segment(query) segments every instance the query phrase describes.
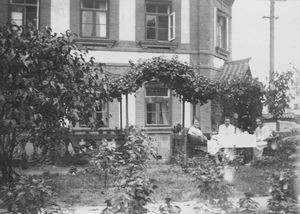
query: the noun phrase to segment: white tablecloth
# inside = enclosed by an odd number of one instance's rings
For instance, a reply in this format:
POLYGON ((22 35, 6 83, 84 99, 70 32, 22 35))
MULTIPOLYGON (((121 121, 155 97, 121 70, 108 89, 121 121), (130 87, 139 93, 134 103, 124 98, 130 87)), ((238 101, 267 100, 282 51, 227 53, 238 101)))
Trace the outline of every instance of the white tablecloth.
POLYGON ((208 141, 207 146, 207 152, 213 155, 217 153, 221 148, 250 148, 257 147, 256 137, 255 135, 251 135, 247 133, 238 133, 240 134, 224 135, 213 135, 210 141, 208 141))

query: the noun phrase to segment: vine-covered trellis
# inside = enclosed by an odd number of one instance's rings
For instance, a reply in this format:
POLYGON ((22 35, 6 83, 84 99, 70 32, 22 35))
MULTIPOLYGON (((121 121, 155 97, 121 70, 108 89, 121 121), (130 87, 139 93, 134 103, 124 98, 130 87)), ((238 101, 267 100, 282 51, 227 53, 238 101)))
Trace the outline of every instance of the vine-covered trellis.
MULTIPOLYGON (((232 80, 222 80, 211 79, 197 73, 195 68, 189 64, 180 62, 177 57, 171 59, 167 59, 163 57, 154 57, 146 60, 141 60, 135 63, 131 61, 129 70, 118 78, 107 76, 107 84, 108 92, 111 98, 117 98, 120 102, 123 94, 126 98, 126 112, 128 108, 128 94, 135 93, 138 89, 142 87, 145 82, 149 82, 155 80, 163 84, 167 87, 172 90, 174 96, 177 96, 183 104, 183 119, 182 123, 184 126, 184 102, 190 102, 194 106, 193 110, 195 114, 195 105, 199 104, 203 105, 210 100, 214 100, 220 103, 223 108, 224 114, 229 114, 235 112, 244 118, 248 118, 248 125, 254 125, 253 120, 262 114, 262 109, 264 104, 270 104, 270 99, 279 100, 284 103, 280 105, 282 113, 287 105, 288 100, 285 93, 289 90, 287 79, 291 77, 291 73, 277 75, 277 79, 272 84, 273 88, 267 87, 256 78, 248 75, 242 76, 232 80), (278 90, 281 85, 281 94, 285 97, 276 98, 274 91, 278 90), (282 85, 286 86, 282 89, 282 85)), ((278 114, 276 106, 271 105, 271 113, 278 114)), ((119 108, 122 108, 121 103, 119 108)), ((126 114, 128 118, 128 112, 126 114)), ((122 120, 121 125, 122 128, 122 120)))

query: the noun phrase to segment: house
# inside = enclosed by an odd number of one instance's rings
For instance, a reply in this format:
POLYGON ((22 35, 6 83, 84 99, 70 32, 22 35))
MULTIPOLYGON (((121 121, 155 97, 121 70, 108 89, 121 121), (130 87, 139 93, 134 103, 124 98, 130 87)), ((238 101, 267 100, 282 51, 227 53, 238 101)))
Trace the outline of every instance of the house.
MULTIPOLYGON (((80 45, 89 49, 89 54, 94 57, 96 62, 102 63, 104 71, 113 75, 120 75, 128 70, 129 60, 135 61, 160 56, 170 58, 176 55, 180 61, 199 66, 197 72, 208 77, 213 78, 221 73, 223 64, 231 59, 231 11, 234 0, 0 0, 0 23, 3 24, 10 21, 20 25, 33 24, 40 28, 47 25, 51 27, 54 32, 61 33, 69 29, 79 36, 78 41, 80 45)), ((185 103, 184 118, 182 112, 183 105, 176 97, 172 97, 170 90, 157 83, 147 84, 135 93, 128 96, 128 118, 126 114, 125 96, 120 103, 117 99, 109 103, 98 102, 99 109, 94 117, 102 123, 103 129, 119 127, 127 124, 136 125, 157 137, 160 144, 159 150, 163 156, 169 152, 170 136, 173 126, 185 119, 185 126, 190 126, 192 118, 192 107, 190 103, 185 103)), ((195 115, 201 119, 201 125, 204 132, 211 132, 212 126, 212 105, 209 103, 203 106, 197 105, 195 115)), ((78 124, 78 128, 87 128, 82 124, 78 124)))

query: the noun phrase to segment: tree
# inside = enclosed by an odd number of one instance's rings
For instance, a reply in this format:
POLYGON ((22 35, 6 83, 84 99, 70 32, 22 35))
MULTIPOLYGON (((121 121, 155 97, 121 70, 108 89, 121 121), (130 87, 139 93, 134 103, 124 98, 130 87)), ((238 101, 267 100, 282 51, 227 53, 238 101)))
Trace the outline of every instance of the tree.
POLYGON ((272 79, 272 80, 266 90, 265 96, 265 100, 264 104, 268 107, 269 112, 273 115, 274 118, 277 118, 282 115, 285 111, 285 109, 289 107, 289 104, 291 96, 289 94, 290 91, 293 87, 294 83, 293 78, 294 72, 292 71, 287 71, 289 72, 279 73, 274 73, 272 79))
POLYGON ((248 76, 243 78, 230 80, 231 81, 221 81, 217 83, 218 87, 216 99, 222 106, 224 115, 231 115, 236 112, 239 116, 239 120, 244 124, 241 124, 242 128, 249 131, 254 128, 255 124, 255 119, 262 115, 263 101, 265 92, 263 84, 256 79, 251 77, 252 76, 248 76))
POLYGON ((40 144, 54 143, 53 138, 55 134, 67 131, 64 127, 66 120, 70 120, 73 124, 80 119, 92 123, 94 122, 90 118, 91 113, 95 110, 95 100, 100 99, 108 99, 105 82, 101 75, 98 68, 94 66, 93 59, 86 61, 85 52, 78 49, 75 43, 75 35, 68 32, 59 36, 52 33, 51 29, 47 28, 41 31, 30 28, 11 25, 5 25, 0 28, 0 163, 2 176, 5 181, 12 181, 16 174, 12 167, 13 154, 16 147, 23 144, 29 140, 34 141, 41 139, 40 144))

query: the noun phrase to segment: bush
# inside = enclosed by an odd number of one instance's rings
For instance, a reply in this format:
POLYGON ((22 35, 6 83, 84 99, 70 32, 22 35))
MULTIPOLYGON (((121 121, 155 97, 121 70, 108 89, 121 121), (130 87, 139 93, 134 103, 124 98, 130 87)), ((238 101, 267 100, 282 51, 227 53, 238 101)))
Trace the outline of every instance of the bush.
POLYGON ((289 169, 288 169, 283 170, 278 172, 275 172, 270 176, 269 181, 271 185, 270 191, 271 195, 271 199, 269 199, 268 203, 268 207, 272 214, 273 213, 297 213, 297 195, 295 192, 296 180, 296 176, 293 170, 289 169))
POLYGON ((53 199, 54 194, 50 185, 51 181, 46 179, 35 176, 22 176, 12 183, 1 188, 1 199, 3 202, 3 206, 6 207, 9 212, 16 214, 16 213, 27 214, 36 214, 42 210, 42 209, 50 206, 52 210, 56 205, 53 199))
POLYGON ((120 211, 128 211, 125 213, 132 214, 146 214, 147 212, 146 204, 152 201, 151 199, 151 195, 152 195, 156 186, 147 178, 141 173, 139 173, 123 179, 119 183, 118 187, 121 191, 119 196, 115 198, 113 203, 117 214, 120 211))
POLYGON ((231 209, 232 205, 228 200, 230 193, 230 189, 228 184, 224 182, 223 173, 224 167, 215 163, 214 159, 206 155, 194 158, 188 160, 186 165, 183 168, 184 171, 190 174, 195 178, 195 182, 197 182, 198 188, 200 191, 200 195, 203 199, 207 200, 212 205, 216 207, 222 208, 223 210, 227 210, 231 209))

